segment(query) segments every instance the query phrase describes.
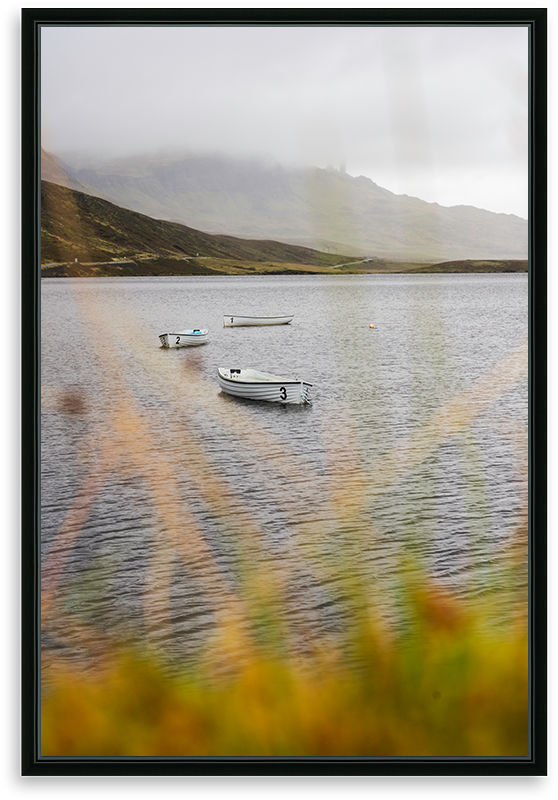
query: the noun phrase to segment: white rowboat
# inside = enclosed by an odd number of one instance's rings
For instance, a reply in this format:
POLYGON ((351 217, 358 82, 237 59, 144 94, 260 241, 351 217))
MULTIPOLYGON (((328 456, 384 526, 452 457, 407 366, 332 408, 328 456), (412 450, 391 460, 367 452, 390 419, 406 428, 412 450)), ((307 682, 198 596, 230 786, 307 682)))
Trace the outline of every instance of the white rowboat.
POLYGON ((200 345, 206 343, 208 339, 208 329, 194 329, 172 333, 166 333, 159 335, 159 337, 162 347, 166 348, 192 346, 200 345))
POLYGON ((228 369, 218 368, 218 375, 219 385, 224 392, 231 395, 256 400, 261 400, 289 404, 310 404, 309 396, 309 389, 313 385, 299 379, 293 378, 285 378, 266 373, 253 369, 228 369))
POLYGON ((290 323, 294 315, 259 316, 224 315, 223 320, 223 327, 249 326, 281 325, 290 323))

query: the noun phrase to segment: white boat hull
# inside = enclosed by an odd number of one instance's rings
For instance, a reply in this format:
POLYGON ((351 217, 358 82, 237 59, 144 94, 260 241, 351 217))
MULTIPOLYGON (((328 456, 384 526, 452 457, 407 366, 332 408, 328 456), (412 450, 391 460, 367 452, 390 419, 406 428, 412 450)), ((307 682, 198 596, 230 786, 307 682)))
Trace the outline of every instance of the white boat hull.
POLYGON ((162 348, 170 348, 202 345, 208 341, 208 330, 193 330, 183 331, 175 333, 166 333, 159 335, 162 348))
POLYGON ((294 315, 260 316, 251 316, 223 315, 223 327, 251 326, 276 325, 281 325, 290 323, 294 315))
POLYGON ((248 399, 299 405, 310 404, 309 391, 312 385, 302 380, 283 378, 254 370, 250 369, 228 369, 218 368, 218 379, 221 390, 230 395, 248 399))

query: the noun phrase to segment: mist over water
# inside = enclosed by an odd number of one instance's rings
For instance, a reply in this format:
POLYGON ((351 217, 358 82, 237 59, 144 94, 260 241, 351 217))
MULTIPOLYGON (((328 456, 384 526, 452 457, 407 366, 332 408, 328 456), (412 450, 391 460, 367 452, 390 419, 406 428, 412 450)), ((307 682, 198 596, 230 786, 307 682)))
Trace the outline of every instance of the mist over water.
POLYGON ((241 603, 248 575, 259 573, 282 582, 287 600, 284 613, 293 630, 293 647, 301 647, 313 630, 341 632, 349 610, 342 600, 347 575, 369 586, 382 612, 393 617, 401 559, 417 559, 436 580, 464 597, 494 588, 506 580, 505 566, 526 518, 527 385, 524 347, 527 337, 527 275, 409 275, 65 279, 42 280, 42 519, 43 593, 48 607, 43 617, 43 649, 62 651, 79 663, 87 650, 76 629, 100 629, 115 640, 146 639, 156 648, 179 659, 197 652, 220 613, 241 603), (255 368, 312 382, 310 408, 234 399, 220 392, 216 368, 255 368), (222 328, 223 314, 295 314, 291 325, 265 328, 222 328), (210 329, 208 345, 167 351, 159 348, 159 333, 195 327, 210 329))

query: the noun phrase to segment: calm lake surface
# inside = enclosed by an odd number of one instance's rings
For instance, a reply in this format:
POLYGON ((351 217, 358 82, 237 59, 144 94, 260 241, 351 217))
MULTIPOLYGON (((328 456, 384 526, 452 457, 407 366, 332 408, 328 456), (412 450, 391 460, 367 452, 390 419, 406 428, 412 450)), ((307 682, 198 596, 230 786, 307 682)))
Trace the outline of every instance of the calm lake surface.
POLYGON ((77 662, 84 658, 94 630, 116 641, 147 638, 154 647, 178 659, 195 654, 222 613, 240 608, 247 596, 276 581, 284 588, 284 614, 298 646, 314 631, 340 631, 349 612, 343 602, 347 575, 369 587, 380 614, 394 617, 402 559, 419 561, 435 580, 462 595, 489 591, 506 579, 506 565, 527 519, 527 378, 528 282, 525 274, 409 275, 54 279, 42 280, 42 460, 43 652, 61 652, 77 662), (216 368, 251 367, 312 382, 311 406, 286 406, 232 398, 219 391, 216 368), (223 314, 295 314, 290 326, 223 329, 223 314), (158 334, 188 328, 209 328, 208 344, 168 351, 159 347, 158 334))

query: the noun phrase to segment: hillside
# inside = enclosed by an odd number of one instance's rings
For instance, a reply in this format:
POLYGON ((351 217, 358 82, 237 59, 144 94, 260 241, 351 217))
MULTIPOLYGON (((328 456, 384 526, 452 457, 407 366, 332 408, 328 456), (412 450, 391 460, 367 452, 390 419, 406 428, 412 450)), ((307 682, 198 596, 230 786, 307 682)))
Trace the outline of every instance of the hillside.
POLYGON ((202 257, 218 259, 235 259, 248 262, 276 262, 324 267, 340 263, 340 257, 273 241, 244 240, 230 236, 207 234, 177 223, 157 220, 136 212, 127 210, 100 198, 46 181, 41 181, 41 263, 72 262, 87 263, 130 259, 140 261, 145 258, 155 258, 164 262, 165 269, 171 269, 173 265, 169 263, 178 259, 202 257))
POLYGON ((111 199, 119 205, 159 219, 178 222, 203 231, 252 238, 281 241, 325 251, 394 259, 440 261, 463 259, 527 259, 527 221, 513 215, 498 214, 468 206, 445 207, 403 195, 396 195, 365 177, 354 177, 334 169, 287 169, 279 165, 251 159, 234 159, 221 156, 191 156, 140 157, 108 162, 75 160, 71 166, 57 160, 57 168, 65 170, 66 182, 73 181, 90 193, 111 199))
POLYGON ((136 275, 302 274, 317 273, 338 274, 408 272, 527 272, 527 260, 473 260, 436 263, 342 256, 271 241, 243 240, 235 237, 206 234, 179 224, 157 220, 120 207, 105 200, 42 180, 41 191, 41 277, 78 277, 136 275))

